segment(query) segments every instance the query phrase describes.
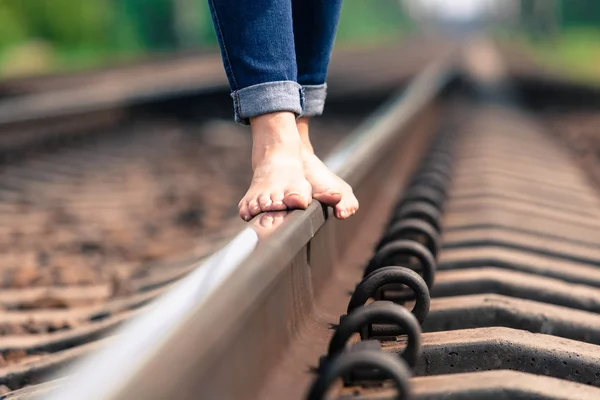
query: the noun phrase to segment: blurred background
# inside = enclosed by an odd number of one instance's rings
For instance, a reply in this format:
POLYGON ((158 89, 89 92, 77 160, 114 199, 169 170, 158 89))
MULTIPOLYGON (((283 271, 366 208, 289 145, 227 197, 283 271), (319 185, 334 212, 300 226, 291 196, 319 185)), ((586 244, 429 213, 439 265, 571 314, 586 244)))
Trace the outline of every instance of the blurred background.
MULTIPOLYGON (((3 0, 0 4, 0 70, 3 77, 75 70, 128 61, 152 55, 162 55, 173 52, 213 52, 218 50, 206 0, 97 0, 91 1, 69 0, 3 0)), ((339 28, 339 43, 343 44, 379 41, 394 37, 410 25, 397 0, 351 0, 344 3, 344 16, 339 28)))
MULTIPOLYGON (((174 52, 215 52, 217 48, 206 0, 3 0, 0 4, 0 78, 55 72, 65 72, 109 65, 156 55, 163 55, 174 52)), ((394 40, 417 30, 440 28, 468 29, 484 27, 500 40, 507 40, 529 52, 538 60, 556 67, 575 77, 600 81, 600 3, 596 0, 461 0, 451 1, 429 0, 345 0, 338 35, 338 46, 360 46, 394 40)))

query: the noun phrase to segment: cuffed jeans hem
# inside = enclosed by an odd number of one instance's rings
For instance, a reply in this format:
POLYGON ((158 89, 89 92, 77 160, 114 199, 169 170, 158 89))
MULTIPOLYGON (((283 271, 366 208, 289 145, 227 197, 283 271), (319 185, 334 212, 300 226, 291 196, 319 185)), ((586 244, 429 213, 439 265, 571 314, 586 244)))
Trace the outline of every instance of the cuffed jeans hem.
POLYGON ((304 106, 304 91, 301 85, 293 81, 274 81, 253 85, 230 93, 234 103, 234 114, 236 122, 246 125, 250 124, 249 118, 260 115, 280 111, 287 111, 292 112, 298 115, 302 114, 304 106))
POLYGON ((326 95, 327 95, 327 84, 322 84, 320 85, 303 85, 302 87, 304 90, 304 108, 302 116, 317 116, 322 114, 324 108, 326 95))

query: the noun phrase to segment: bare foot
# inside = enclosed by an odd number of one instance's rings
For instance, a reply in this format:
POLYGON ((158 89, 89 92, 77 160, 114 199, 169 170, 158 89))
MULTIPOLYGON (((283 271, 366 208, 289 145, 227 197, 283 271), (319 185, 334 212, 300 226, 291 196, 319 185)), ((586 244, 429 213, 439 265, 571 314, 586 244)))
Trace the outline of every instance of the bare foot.
POLYGON ((329 206, 334 207, 334 214, 339 219, 344 219, 349 217, 355 213, 359 208, 359 204, 350 186, 330 170, 315 154, 309 138, 308 129, 308 118, 300 118, 297 122, 298 129, 303 145, 302 154, 302 158, 304 170, 304 175, 312 187, 313 198, 329 206))
POLYGON ((334 207, 335 215, 338 219, 344 219, 349 217, 355 213, 359 207, 358 201, 355 196, 352 189, 347 183, 332 172, 328 168, 318 157, 308 150, 304 148, 302 155, 304 166, 304 173, 306 178, 312 187, 313 193, 313 198, 327 205, 334 207))
POLYGON ((300 208, 304 209, 311 203, 311 186, 304 176, 303 162, 301 156, 302 145, 297 132, 294 114, 287 112, 277 112, 256 117, 251 119, 251 124, 253 139, 252 164, 254 173, 250 187, 238 205, 239 213, 242 218, 247 221, 261 212, 300 208))

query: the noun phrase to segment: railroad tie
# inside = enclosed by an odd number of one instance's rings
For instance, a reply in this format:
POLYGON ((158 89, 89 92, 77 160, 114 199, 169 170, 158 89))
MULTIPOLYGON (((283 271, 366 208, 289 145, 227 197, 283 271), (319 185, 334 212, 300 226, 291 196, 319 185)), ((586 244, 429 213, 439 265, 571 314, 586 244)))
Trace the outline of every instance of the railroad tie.
POLYGON ((310 400, 321 399, 328 390, 345 399, 600 399, 600 301, 600 242, 593 233, 599 228, 600 203, 598 196, 563 148, 549 138, 532 117, 518 110, 491 103, 477 106, 465 119, 444 123, 396 206, 356 289, 319 365, 319 374, 307 395, 310 400), (331 386, 335 377, 343 379, 343 386, 331 386))

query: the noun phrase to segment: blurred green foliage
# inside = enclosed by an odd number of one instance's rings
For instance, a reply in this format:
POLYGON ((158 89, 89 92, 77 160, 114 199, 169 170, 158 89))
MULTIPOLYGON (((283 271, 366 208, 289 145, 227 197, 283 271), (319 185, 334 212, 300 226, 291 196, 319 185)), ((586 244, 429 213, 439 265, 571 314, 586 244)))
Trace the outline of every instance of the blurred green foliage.
POLYGON ((521 25, 525 34, 524 39, 524 44, 537 60, 559 70, 577 80, 600 82, 600 0, 521 0, 521 25))
POLYGON ((592 27, 600 27, 600 2, 596 0, 579 0, 575 1, 571 0, 557 0, 558 13, 560 18, 560 25, 564 28, 579 28, 583 26, 592 27))
POLYGON ((387 40, 397 38, 399 33, 410 26, 410 20, 404 13, 398 0, 344 0, 342 8, 342 12, 336 39, 338 43, 360 43, 387 40))
POLYGON ((74 2, 70 0, 33 1, 13 0, 4 0, 5 6, 18 16, 21 28, 31 35, 53 41, 60 42, 67 46, 76 46, 84 42, 99 43, 106 44, 106 34, 112 10, 107 1, 84 1, 74 2))
MULTIPOLYGON (((0 74, 9 75, 37 73, 60 70, 65 71, 117 62, 152 54, 193 49, 216 50, 216 41, 206 0, 0 0, 0 74)), ((407 25, 398 0, 345 0, 339 29, 338 42, 348 43, 377 41, 396 35, 407 25)))
POLYGON ((0 2, 0 48, 5 48, 15 43, 20 42, 26 39, 28 34, 25 25, 21 19, 22 16, 6 3, 0 2))
POLYGON ((539 60, 552 66, 562 71, 572 78, 579 80, 600 82, 600 29, 596 28, 582 27, 564 29, 560 35, 552 40, 546 41, 536 41, 534 45, 535 52, 539 60))

